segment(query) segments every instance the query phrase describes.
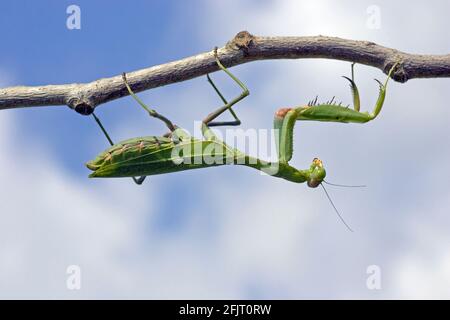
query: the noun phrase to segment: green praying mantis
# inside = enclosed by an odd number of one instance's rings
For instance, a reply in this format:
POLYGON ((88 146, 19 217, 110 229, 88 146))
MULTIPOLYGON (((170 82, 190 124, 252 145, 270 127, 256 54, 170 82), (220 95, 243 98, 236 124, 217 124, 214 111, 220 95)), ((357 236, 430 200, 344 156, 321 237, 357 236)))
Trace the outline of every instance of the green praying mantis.
POLYGON ((331 200, 323 185, 326 172, 322 162, 319 158, 314 158, 308 169, 297 169, 289 164, 293 154, 293 130, 297 120, 340 122, 345 123, 364 123, 375 119, 381 111, 385 99, 387 83, 396 65, 393 65, 384 84, 378 81, 380 87, 379 95, 372 113, 360 111, 360 101, 358 89, 354 80, 353 63, 352 65, 352 79, 345 77, 349 82, 353 96, 353 109, 338 104, 332 100, 326 103, 317 103, 317 98, 306 105, 292 108, 282 108, 276 111, 274 119, 275 138, 278 162, 269 162, 246 154, 220 140, 210 128, 215 126, 240 125, 241 121, 237 116, 232 107, 250 94, 246 86, 223 65, 218 57, 216 48, 213 52, 218 67, 228 75, 242 90, 240 94, 231 101, 227 101, 214 83, 208 74, 208 81, 222 101, 224 105, 211 113, 202 121, 201 128, 203 139, 198 139, 191 136, 184 130, 173 124, 170 120, 144 104, 135 94, 128 83, 125 72, 123 76, 123 81, 129 93, 150 116, 164 122, 170 132, 162 136, 152 136, 133 138, 114 144, 97 116, 93 114, 95 120, 112 146, 101 153, 93 160, 88 162, 86 166, 93 171, 88 177, 110 178, 115 177, 132 177, 137 184, 141 184, 146 176, 225 165, 243 165, 295 183, 302 183, 306 182, 309 187, 315 188, 321 185, 341 220, 351 230, 342 218, 331 200), (232 121, 220 122, 214 120, 228 110, 235 119, 232 121))

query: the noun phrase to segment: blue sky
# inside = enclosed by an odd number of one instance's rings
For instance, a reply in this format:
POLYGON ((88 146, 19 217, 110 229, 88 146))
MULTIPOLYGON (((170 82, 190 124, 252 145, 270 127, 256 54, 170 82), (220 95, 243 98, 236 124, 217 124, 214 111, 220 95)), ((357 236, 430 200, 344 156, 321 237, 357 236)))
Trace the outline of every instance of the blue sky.
MULTIPOLYGON (((139 188, 128 179, 90 180, 84 164, 108 145, 91 118, 81 116, 65 107, 30 108, 0 111, 0 195, 0 297, 7 298, 323 298, 450 298, 449 207, 450 150, 444 142, 449 133, 449 79, 413 80, 405 84, 390 83, 385 106, 378 120, 365 125, 308 123, 297 126, 293 165, 305 168, 316 155, 324 161, 330 182, 369 185, 365 190, 329 189, 336 203, 355 232, 350 234, 340 223, 321 190, 274 179, 242 167, 224 167, 152 177, 139 188), (66 267, 78 264, 82 273, 82 290, 66 289, 66 267), (371 264, 381 267, 382 290, 370 290, 366 287, 367 269, 371 264)), ((0 25, 5 46, 0 53, 0 86, 56 84, 90 81, 182 58, 223 45, 242 29, 258 35, 326 35, 372 41, 408 52, 443 54, 450 52, 447 36, 449 4, 439 0, 432 5, 379 1, 381 29, 367 28, 369 1, 354 2, 310 1, 234 1, 132 1, 128 3, 99 1, 17 1, 0 4, 0 25), (81 7, 81 30, 66 29, 66 7, 72 3, 81 7)), ((327 99, 335 95, 349 104, 351 97, 346 83, 340 76, 349 74, 350 63, 318 59, 253 62, 231 69, 249 87, 251 95, 237 107, 244 129, 271 128, 273 112, 280 107, 304 104, 317 94, 327 99)), ((203 77, 142 93, 141 98, 191 132, 195 123, 220 103, 203 77)), ((125 98, 100 106, 97 112, 115 140, 166 132, 161 124, 148 118, 131 99, 125 98)), ((372 109, 378 89, 372 78, 386 78, 379 70, 357 64, 356 73, 364 110, 372 109)), ((212 75, 229 98, 239 91, 224 75, 212 75)))

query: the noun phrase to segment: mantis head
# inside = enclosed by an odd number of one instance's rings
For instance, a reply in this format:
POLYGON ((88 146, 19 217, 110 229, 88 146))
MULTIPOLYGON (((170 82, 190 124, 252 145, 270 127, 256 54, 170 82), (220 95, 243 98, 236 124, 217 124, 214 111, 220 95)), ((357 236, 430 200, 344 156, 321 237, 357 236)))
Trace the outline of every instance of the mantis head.
POLYGON ((310 167, 309 172, 309 177, 307 181, 307 185, 312 188, 316 188, 317 187, 321 184, 324 179, 326 175, 326 172, 323 166, 323 164, 321 160, 317 158, 314 158, 310 167))

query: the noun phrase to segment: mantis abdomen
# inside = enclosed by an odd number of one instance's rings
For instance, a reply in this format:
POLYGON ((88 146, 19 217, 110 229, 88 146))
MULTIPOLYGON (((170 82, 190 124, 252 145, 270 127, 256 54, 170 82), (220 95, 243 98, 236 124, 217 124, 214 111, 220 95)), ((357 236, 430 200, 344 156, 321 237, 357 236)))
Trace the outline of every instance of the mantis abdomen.
POLYGON ((126 140, 114 145, 103 152, 95 159, 86 164, 88 168, 94 171, 89 177, 129 177, 141 175, 154 175, 195 169, 236 163, 239 157, 244 155, 236 150, 231 148, 221 141, 211 140, 202 140, 191 138, 176 142, 169 138, 163 137, 151 136, 126 140))

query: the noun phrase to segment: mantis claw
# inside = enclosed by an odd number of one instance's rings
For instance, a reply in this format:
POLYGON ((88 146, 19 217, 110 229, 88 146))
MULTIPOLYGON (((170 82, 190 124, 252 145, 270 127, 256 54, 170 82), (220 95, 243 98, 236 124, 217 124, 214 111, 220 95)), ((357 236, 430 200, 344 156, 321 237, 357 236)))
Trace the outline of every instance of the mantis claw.
POLYGON ((360 109, 360 103, 359 92, 355 82, 354 83, 353 76, 353 67, 352 69, 352 79, 348 78, 350 77, 342 76, 342 77, 349 81, 353 99, 354 109, 357 111, 361 110, 360 109))
POLYGON ((384 89, 385 87, 381 81, 375 78, 374 80, 379 84, 380 88, 380 90, 384 89))

